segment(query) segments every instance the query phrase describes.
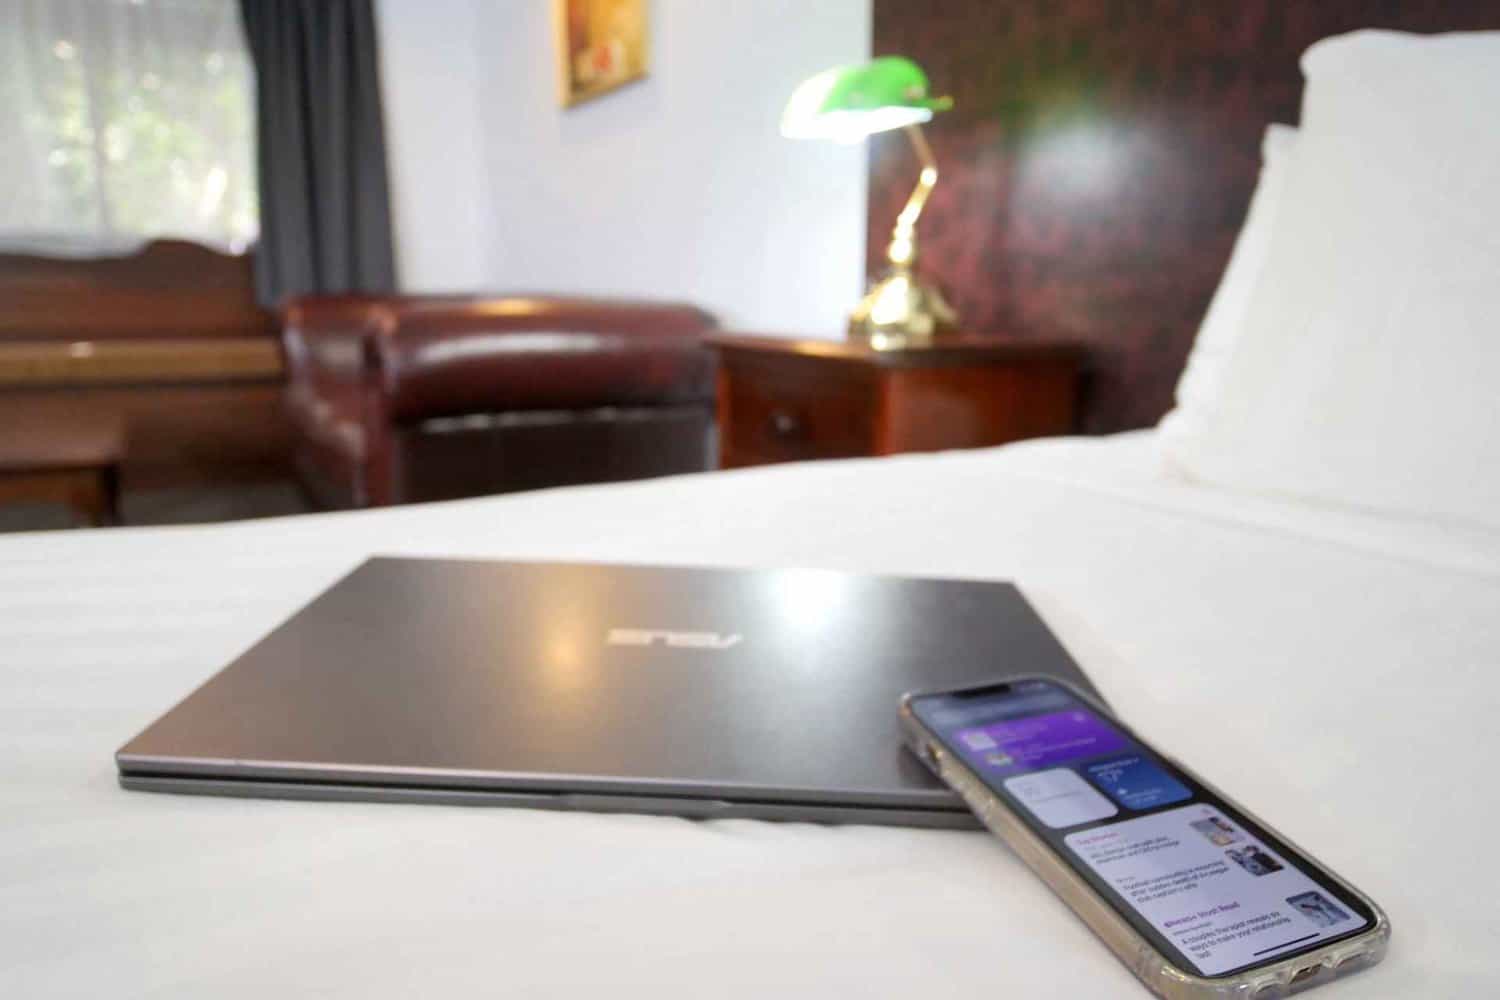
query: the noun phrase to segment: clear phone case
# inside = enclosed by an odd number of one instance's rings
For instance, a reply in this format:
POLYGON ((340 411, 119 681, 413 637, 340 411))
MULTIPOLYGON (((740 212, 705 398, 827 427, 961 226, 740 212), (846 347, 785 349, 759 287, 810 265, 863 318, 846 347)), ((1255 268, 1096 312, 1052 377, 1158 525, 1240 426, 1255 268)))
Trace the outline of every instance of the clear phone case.
MULTIPOLYGON (((1207 978, 1182 970, 1150 943, 1017 816, 1007 804, 958 759, 943 748, 911 710, 910 700, 932 692, 915 692, 903 697, 900 713, 903 732, 909 747, 947 784, 959 794, 988 829, 1001 839, 1101 938, 1134 975, 1156 995, 1173 1000, 1207 998, 1249 998, 1269 1000, 1301 991, 1371 966, 1384 958, 1391 929, 1384 912, 1362 893, 1330 871, 1301 848, 1174 759, 1171 763, 1312 862, 1342 890, 1364 902, 1375 916, 1375 925, 1356 937, 1230 977, 1207 978)), ((1113 714, 1083 692, 1047 676, 1048 683, 1058 684, 1109 719, 1113 714)))

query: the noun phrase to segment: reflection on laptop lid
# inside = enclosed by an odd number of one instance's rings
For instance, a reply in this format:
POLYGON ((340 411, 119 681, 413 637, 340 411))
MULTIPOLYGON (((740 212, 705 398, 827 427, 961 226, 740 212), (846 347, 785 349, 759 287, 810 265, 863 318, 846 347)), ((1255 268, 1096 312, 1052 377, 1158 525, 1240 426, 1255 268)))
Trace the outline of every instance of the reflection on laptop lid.
POLYGON ((1015 587, 1002 583, 862 576, 817 570, 735 570, 377 558, 363 563, 118 751, 121 782, 127 788, 207 794, 445 802, 938 826, 974 826, 963 804, 902 749, 897 721, 898 696, 909 690, 963 686, 1009 674, 1046 673, 1098 694, 1015 587))

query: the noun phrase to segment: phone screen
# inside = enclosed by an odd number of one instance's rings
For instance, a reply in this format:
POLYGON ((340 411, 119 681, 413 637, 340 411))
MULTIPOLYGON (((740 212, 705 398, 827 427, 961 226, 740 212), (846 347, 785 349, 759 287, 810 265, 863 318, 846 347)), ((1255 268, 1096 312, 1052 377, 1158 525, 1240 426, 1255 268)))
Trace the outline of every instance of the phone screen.
POLYGON ((1150 941, 1181 968, 1209 977, 1228 975, 1301 953, 1371 927, 1374 919, 1366 906, 1337 887, 1316 865, 1251 822, 1131 734, 1061 686, 1042 680, 1025 680, 975 690, 917 697, 910 703, 918 719, 1150 941))

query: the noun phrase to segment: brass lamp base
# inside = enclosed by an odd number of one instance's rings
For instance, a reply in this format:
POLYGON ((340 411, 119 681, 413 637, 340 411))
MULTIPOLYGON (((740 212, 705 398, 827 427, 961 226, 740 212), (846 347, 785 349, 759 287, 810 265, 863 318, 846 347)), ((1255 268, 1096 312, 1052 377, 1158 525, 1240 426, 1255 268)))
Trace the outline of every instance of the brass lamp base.
POLYGON ((893 349, 930 344, 934 338, 957 325, 956 313, 936 288, 920 280, 914 271, 917 254, 916 223, 938 177, 935 160, 919 126, 911 124, 905 130, 922 165, 918 183, 896 221, 887 253, 890 268, 886 276, 876 283, 850 315, 848 331, 849 339, 867 340, 875 349, 893 349))
POLYGON ((876 350, 928 345, 939 335, 955 328, 957 316, 938 289, 911 274, 909 270, 898 266, 877 283, 850 314, 847 337, 852 340, 867 340, 876 350))

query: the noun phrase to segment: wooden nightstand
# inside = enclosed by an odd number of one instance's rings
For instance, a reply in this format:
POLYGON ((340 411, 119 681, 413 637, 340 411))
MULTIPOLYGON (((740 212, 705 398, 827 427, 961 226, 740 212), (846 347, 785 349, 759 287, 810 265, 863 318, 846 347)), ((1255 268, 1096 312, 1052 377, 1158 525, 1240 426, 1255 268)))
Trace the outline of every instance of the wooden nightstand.
POLYGON ((728 334, 708 338, 720 355, 717 398, 721 466, 727 468, 796 460, 885 455, 896 453, 996 445, 1025 438, 1068 433, 1073 430, 1082 348, 1073 344, 956 336, 931 347, 881 351, 851 341, 803 340, 728 334))

